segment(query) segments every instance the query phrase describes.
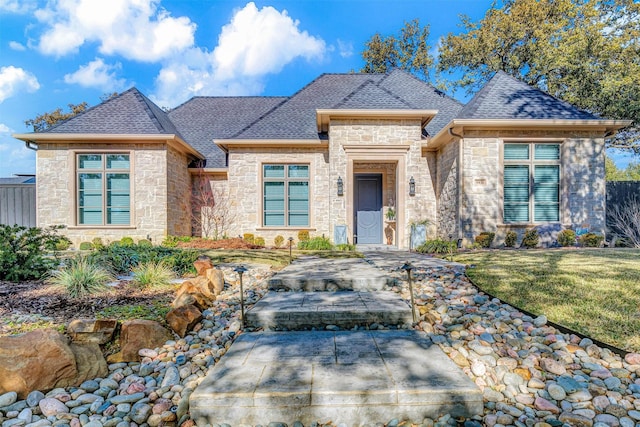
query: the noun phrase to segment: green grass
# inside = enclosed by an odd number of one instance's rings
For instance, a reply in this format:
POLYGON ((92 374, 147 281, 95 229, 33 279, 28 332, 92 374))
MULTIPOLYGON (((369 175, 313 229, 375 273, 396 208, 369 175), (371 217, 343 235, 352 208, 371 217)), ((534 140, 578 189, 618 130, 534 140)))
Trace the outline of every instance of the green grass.
POLYGON ((58 270, 52 271, 47 281, 51 285, 63 288, 70 297, 77 298, 87 296, 104 291, 108 282, 113 279, 110 273, 101 266, 93 262, 87 258, 77 258, 68 261, 68 265, 58 270))
POLYGON ((487 251, 458 254, 453 260, 475 266, 467 269, 467 274, 479 288, 514 306, 536 314, 545 314, 549 320, 601 341, 629 351, 640 351, 640 249, 560 249, 556 250, 519 250, 487 251))
MULTIPOLYGON (((214 264, 225 263, 254 263, 271 265, 276 268, 281 268, 289 264, 289 250, 288 249, 268 250, 263 249, 247 250, 209 250, 204 252, 205 255, 209 256, 214 264)), ((301 255, 309 256, 310 255, 325 258, 347 258, 362 257, 362 254, 354 251, 313 251, 315 250, 303 251, 295 249, 291 252, 294 260, 301 255)))

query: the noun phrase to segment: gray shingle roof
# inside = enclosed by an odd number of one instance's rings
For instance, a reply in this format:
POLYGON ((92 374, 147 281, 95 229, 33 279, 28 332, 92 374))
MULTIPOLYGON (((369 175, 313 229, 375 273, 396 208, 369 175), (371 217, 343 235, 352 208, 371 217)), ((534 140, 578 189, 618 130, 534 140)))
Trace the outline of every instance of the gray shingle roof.
POLYGON ((536 88, 530 86, 499 70, 493 77, 474 97, 464 108, 457 117, 463 119, 576 119, 591 120, 600 118, 592 114, 581 110, 574 106, 558 99, 536 88))
POLYGON ((32 176, 26 175, 24 176, 17 176, 4 178, 0 178, 0 185, 5 185, 26 184, 35 184, 36 180, 35 176, 32 176))
POLYGON ((386 89, 380 87, 370 80, 368 80, 359 86, 342 100, 332 107, 332 109, 412 109, 412 105, 386 89))
POLYGON ((46 130, 45 133, 82 133, 105 134, 178 134, 177 130, 166 113, 135 88, 132 88, 116 96, 46 130))
POLYGON ((283 97, 195 97, 169 112, 168 116, 173 122, 186 142, 192 146, 207 158, 206 166, 211 168, 226 167, 226 157, 224 152, 213 143, 214 139, 228 139, 281 103, 289 98, 283 97))

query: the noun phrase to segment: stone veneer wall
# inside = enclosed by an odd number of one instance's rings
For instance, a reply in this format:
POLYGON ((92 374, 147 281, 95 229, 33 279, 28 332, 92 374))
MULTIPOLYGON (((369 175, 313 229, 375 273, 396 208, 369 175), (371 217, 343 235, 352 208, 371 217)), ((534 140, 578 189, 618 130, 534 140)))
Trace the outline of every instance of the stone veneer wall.
POLYGON ((298 230, 309 230, 312 236, 324 235, 331 238, 333 230, 329 227, 333 222, 332 213, 329 207, 330 193, 335 193, 335 179, 330 178, 328 159, 329 157, 325 147, 311 148, 268 148, 263 149, 251 148, 231 148, 229 154, 228 183, 230 210, 236 213, 233 223, 229 230, 229 237, 250 233, 264 238, 267 245, 272 245, 274 238, 280 234, 286 239, 292 236, 296 241, 298 230), (310 227, 262 227, 262 164, 310 164, 310 227))
POLYGON ((154 243, 161 242, 167 232, 167 158, 166 145, 161 143, 131 144, 47 144, 41 143, 36 156, 37 185, 37 223, 39 227, 62 224, 68 227, 62 231, 77 247, 81 241, 90 241, 96 237, 102 238, 104 242, 118 240, 127 235, 137 240, 151 237, 154 243), (132 210, 131 214, 132 224, 126 227, 96 226, 77 226, 75 222, 76 179, 75 168, 75 150, 81 150, 85 152, 100 153, 109 150, 115 152, 130 152, 132 169, 131 184, 132 210))
POLYGON ((222 238, 223 236, 234 237, 238 234, 230 234, 238 216, 237 212, 231 210, 230 206, 229 189, 228 181, 226 173, 222 174, 201 174, 196 172, 192 176, 192 221, 191 223, 193 236, 215 238, 215 227, 212 223, 208 231, 209 235, 206 235, 207 230, 202 229, 202 220, 195 220, 195 218, 200 218, 208 213, 202 213, 203 207, 206 211, 206 206, 213 202, 215 205, 214 211, 210 215, 220 216, 218 231, 218 237, 222 238), (205 180, 206 184, 205 188, 201 187, 200 180, 205 180))
POLYGON ((437 167, 435 168, 437 172, 437 189, 436 193, 437 197, 437 233, 440 238, 448 239, 450 235, 457 240, 459 231, 459 157, 460 141, 453 141, 440 149, 437 153, 437 167))
POLYGON ((604 165, 604 141, 602 137, 586 132, 546 131, 480 131, 472 133, 467 132, 463 141, 463 158, 461 166, 461 179, 462 205, 460 209, 462 232, 465 244, 471 244, 475 236, 483 231, 496 231, 495 245, 503 244, 506 231, 513 230, 517 232, 520 239, 525 229, 540 224, 503 224, 502 147, 504 142, 519 142, 556 141, 561 143, 561 226, 565 228, 586 227, 597 233, 605 233, 605 217, 606 191, 604 165))
POLYGON ((191 177, 188 170, 189 160, 186 154, 180 152, 174 148, 169 146, 167 152, 167 234, 179 236, 192 236, 191 217, 191 177))

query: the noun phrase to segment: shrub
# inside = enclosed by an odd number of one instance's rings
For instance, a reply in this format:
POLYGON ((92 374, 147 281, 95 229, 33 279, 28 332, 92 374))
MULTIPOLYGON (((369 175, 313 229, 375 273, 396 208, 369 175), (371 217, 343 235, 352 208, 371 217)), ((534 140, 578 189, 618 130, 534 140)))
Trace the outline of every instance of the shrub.
POLYGON ((255 245, 264 247, 265 245, 265 239, 262 237, 255 237, 253 242, 255 245))
POLYGON ((579 242, 581 246, 586 247, 599 247, 604 240, 604 236, 598 234, 592 233, 587 233, 579 236, 579 242))
POLYGON ((200 251, 194 250, 189 250, 186 249, 182 250, 176 250, 172 252, 172 254, 165 258, 163 258, 167 263, 178 275, 183 276, 187 274, 195 274, 196 272, 194 265, 194 263, 200 255, 200 251))
POLYGON ((505 240, 505 247, 514 247, 517 240, 517 233, 514 231, 509 231, 506 233, 505 240))
POLYGON ((298 246, 297 244, 298 249, 305 250, 332 250, 333 246, 329 239, 324 237, 315 237, 313 238, 299 241, 298 246))
POLYGON ((526 248, 533 248, 537 246, 539 242, 539 237, 537 229, 533 228, 525 231, 521 245, 522 246, 526 248))
POLYGON ((441 239, 431 239, 426 241, 415 249, 418 253, 439 254, 449 254, 457 251, 457 242, 453 240, 450 241, 441 239))
POLYGON ((171 281, 175 278, 175 273, 167 263, 161 260, 162 261, 151 261, 140 264, 133 268, 133 284, 139 288, 159 287, 169 285, 171 281))
POLYGON ((136 247, 123 245, 119 242, 112 242, 111 244, 93 252, 89 256, 92 262, 107 266, 114 274, 129 274, 132 270, 139 262, 139 255, 135 248, 136 247))
POLYGON ((153 246, 151 241, 146 239, 140 239, 137 244, 139 248, 151 247, 153 246))
POLYGON ((274 244, 275 248, 281 248, 284 243, 284 237, 280 235, 277 235, 274 239, 274 244))
POLYGON ((47 247, 54 247, 61 237, 56 233, 63 226, 54 226, 44 229, 35 227, 31 228, 19 226, 0 225, 0 276, 5 280, 15 282, 17 281, 42 278, 46 272, 53 268, 56 260, 45 256, 47 247))
POLYGON ((482 248, 490 248, 493 241, 495 237, 495 233, 491 232, 482 232, 477 236, 475 238, 475 242, 482 248))
POLYGON ((127 247, 136 245, 135 244, 133 238, 124 236, 119 242, 121 246, 127 246, 127 247))
POLYGON ((244 233, 243 236, 243 240, 248 241, 246 242, 254 243, 255 239, 255 235, 252 233, 244 233))
POLYGON ((307 230, 300 230, 297 235, 298 239, 300 242, 307 241, 310 239, 309 231, 307 230))
POLYGON ((94 247, 91 242, 81 242, 79 246, 79 250, 85 251, 90 250, 92 250, 94 247))
POLYGON ((105 246, 101 238, 99 237, 94 237, 96 238, 92 239, 92 248, 97 250, 101 249, 105 246))
POLYGON ((59 237, 56 242, 51 242, 51 244, 47 245, 47 249, 49 250, 58 251, 64 251, 69 249, 71 245, 71 242, 67 237, 63 236, 59 236, 59 237))
POLYGON ((86 257, 81 257, 69 261, 69 264, 59 270, 53 271, 47 281, 51 285, 63 288, 70 297, 75 298, 91 295, 106 289, 106 284, 113 278, 107 270, 86 257))
POLYGON ((610 231, 615 235, 622 237, 626 245, 630 247, 640 248, 640 200, 637 196, 633 195, 624 204, 614 206, 608 214, 610 215, 611 229, 610 231))
POLYGON ((571 246, 575 245, 576 241, 576 234, 573 230, 567 229, 566 229, 559 232, 557 238, 558 243, 562 246, 565 247, 571 246))
POLYGON ((336 249, 339 251, 350 251, 348 252, 356 251, 356 245, 350 244, 340 244, 336 246, 336 249))

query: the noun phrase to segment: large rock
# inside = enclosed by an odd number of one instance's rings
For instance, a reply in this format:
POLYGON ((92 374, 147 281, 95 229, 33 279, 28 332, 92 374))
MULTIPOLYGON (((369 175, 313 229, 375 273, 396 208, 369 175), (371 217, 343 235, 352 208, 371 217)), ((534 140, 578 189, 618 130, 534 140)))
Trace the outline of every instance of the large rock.
POLYGON ((20 399, 25 399, 29 392, 35 390, 47 390, 57 387, 60 382, 71 381, 77 375, 75 356, 68 344, 68 339, 60 333, 52 329, 41 329, 17 336, 0 337, 0 393, 12 391, 17 392, 20 399))
POLYGON ((123 323, 121 328, 120 343, 121 352, 108 356, 107 360, 109 363, 124 362, 132 362, 140 360, 138 353, 140 349, 147 348, 153 349, 162 346, 167 341, 173 338, 170 332, 157 322, 149 320, 131 320, 123 323))
POLYGON ((105 378, 109 373, 107 364, 99 345, 94 343, 75 343, 71 342, 69 346, 75 357, 77 373, 73 379, 67 384, 60 383, 59 386, 77 386, 90 379, 97 378, 105 378))
POLYGON ((100 344, 105 344, 111 340, 115 332, 117 325, 117 320, 111 319, 74 319, 68 324, 67 331, 74 342, 84 342, 100 344))
POLYGON ((213 268, 213 265, 210 258, 206 256, 201 256, 194 262, 194 266, 196 270, 198 276, 203 276, 205 275, 207 270, 213 268))
POLYGON ((168 312, 166 318, 167 322, 174 332, 176 332, 180 337, 184 337, 187 332, 191 331, 194 327, 202 318, 202 313, 195 305, 185 305, 174 309, 168 312))
POLYGON ((223 291, 224 287, 224 273, 220 270, 216 268, 211 268, 206 271, 206 276, 210 283, 209 287, 213 289, 214 295, 218 296, 223 291))
POLYGON ((212 282, 205 276, 199 276, 183 283, 176 293, 176 297, 172 305, 173 309, 183 305, 193 304, 200 309, 204 310, 210 307, 216 299, 215 290, 212 282), (185 297, 185 294, 193 298, 185 297))

